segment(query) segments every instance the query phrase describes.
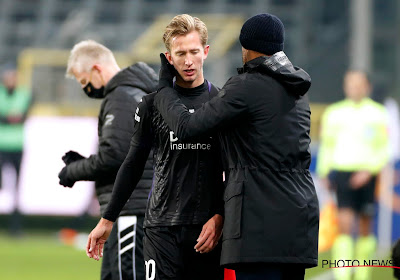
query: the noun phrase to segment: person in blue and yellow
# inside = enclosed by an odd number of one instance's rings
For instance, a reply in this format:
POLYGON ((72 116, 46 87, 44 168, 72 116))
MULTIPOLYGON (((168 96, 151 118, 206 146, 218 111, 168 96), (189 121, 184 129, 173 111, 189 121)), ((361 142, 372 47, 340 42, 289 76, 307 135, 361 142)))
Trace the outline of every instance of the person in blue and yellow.
POLYGON ((11 166, 15 169, 16 176, 15 185, 15 209, 12 217, 10 230, 13 235, 20 233, 21 228, 20 216, 17 203, 18 191, 18 184, 22 157, 23 153, 24 129, 24 125, 31 102, 31 95, 28 89, 18 86, 17 81, 17 71, 13 68, 6 68, 1 75, 2 80, 2 84, 0 84, 0 188, 1 190, 2 181, 1 172, 4 165, 7 164, 11 166))
MULTIPOLYGON (((388 161, 388 149, 387 112, 383 106, 369 98, 371 86, 366 73, 359 71, 348 71, 344 78, 344 91, 346 96, 344 100, 328 106, 322 117, 321 124, 321 139, 317 165, 317 173, 326 186, 336 191, 337 199, 339 234, 332 247, 332 260, 359 260, 362 266, 365 260, 371 259, 376 247, 376 240, 371 231, 371 218, 374 213, 374 196, 376 180, 378 174, 388 161), (354 231, 353 226, 358 218, 358 237, 356 241, 351 237, 354 231)), ((372 278, 370 268, 355 268, 354 273, 354 280, 367 280, 372 278)), ((334 269, 336 279, 344 280, 351 279, 351 268, 346 268, 334 269)))

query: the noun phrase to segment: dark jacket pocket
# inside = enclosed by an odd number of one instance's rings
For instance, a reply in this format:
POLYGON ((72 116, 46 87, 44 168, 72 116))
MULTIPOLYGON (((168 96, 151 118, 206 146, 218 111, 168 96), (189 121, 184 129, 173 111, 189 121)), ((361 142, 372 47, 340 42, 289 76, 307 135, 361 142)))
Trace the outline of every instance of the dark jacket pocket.
POLYGON ((225 213, 223 233, 223 240, 236 238, 240 238, 241 234, 241 220, 242 216, 243 196, 243 182, 233 182, 232 184, 228 183, 227 187, 226 187, 224 195, 225 207, 225 213))

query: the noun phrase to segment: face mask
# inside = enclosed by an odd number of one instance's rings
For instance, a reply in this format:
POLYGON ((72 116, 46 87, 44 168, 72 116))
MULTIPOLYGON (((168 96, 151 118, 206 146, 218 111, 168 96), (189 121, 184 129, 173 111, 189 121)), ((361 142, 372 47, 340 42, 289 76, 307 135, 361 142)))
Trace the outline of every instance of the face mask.
POLYGON ((99 99, 104 97, 104 86, 98 89, 94 87, 93 86, 90 81, 83 89, 87 96, 91 98, 99 99))
MULTIPOLYGON (((104 86, 103 86, 98 89, 94 87, 91 83, 92 72, 91 70, 89 81, 87 85, 83 88, 83 90, 89 98, 99 99, 104 97, 104 86)), ((101 78, 102 80, 102 77, 101 78)))

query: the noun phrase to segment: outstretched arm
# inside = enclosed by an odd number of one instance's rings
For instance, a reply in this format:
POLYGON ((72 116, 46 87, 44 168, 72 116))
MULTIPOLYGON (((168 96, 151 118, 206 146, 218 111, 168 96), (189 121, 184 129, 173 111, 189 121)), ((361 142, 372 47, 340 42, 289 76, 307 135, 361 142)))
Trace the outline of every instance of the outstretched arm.
POLYGON ((183 141, 189 138, 199 135, 228 123, 236 117, 247 110, 247 106, 245 101, 246 93, 242 77, 238 76, 230 79, 221 90, 218 95, 205 104, 192 115, 181 101, 177 93, 172 87, 172 79, 176 73, 172 65, 170 65, 164 55, 160 53, 161 64, 159 82, 159 92, 155 97, 155 105, 163 117, 166 122, 180 140, 183 141))
POLYGON ((200 135, 208 131, 217 129, 232 121, 247 110, 245 96, 250 93, 243 92, 244 86, 242 79, 238 76, 229 80, 216 96, 202 106, 193 113, 190 113, 186 107, 181 101, 177 93, 173 88, 167 87, 162 88, 155 97, 155 106, 159 111, 170 128, 174 131, 176 136, 182 141, 192 137, 200 135))

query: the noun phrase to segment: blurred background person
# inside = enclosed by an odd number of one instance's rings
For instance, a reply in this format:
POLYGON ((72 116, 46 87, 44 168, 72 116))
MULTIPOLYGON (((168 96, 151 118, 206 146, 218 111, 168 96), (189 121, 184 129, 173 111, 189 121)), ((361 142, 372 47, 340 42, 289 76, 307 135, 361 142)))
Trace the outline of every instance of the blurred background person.
MULTIPOLYGON (((330 105, 323 114, 321 122, 321 138, 317 168, 317 173, 325 186, 335 191, 337 199, 339 234, 332 247, 332 260, 342 259, 349 260, 356 259, 362 262, 371 258, 375 250, 376 244, 376 238, 372 233, 371 222, 374 212, 374 195, 377 176, 386 164, 388 160, 388 148, 387 113, 383 106, 369 98, 371 90, 371 85, 365 72, 359 71, 349 71, 345 74, 343 87, 346 98, 342 101, 330 105), (358 218, 357 234, 359 235, 355 243, 352 236, 356 219, 358 218)), ((334 269, 336 279, 344 280, 351 279, 351 269, 334 269)), ((356 268, 355 273, 355 279, 370 279, 370 268, 356 268)))
MULTIPOLYGON (((101 213, 103 214, 110 199, 117 173, 129 149, 131 139, 133 134, 135 110, 142 97, 155 90, 157 83, 157 77, 154 71, 147 64, 140 62, 121 70, 116 61, 112 52, 104 46, 92 40, 87 40, 79 43, 74 46, 69 57, 66 76, 75 78, 81 86, 86 95, 91 98, 103 98, 98 120, 98 132, 99 142, 98 153, 85 158, 76 152, 72 151, 67 152, 62 158, 66 165, 59 174, 60 184, 66 187, 72 187, 76 181, 84 180, 95 181, 96 192, 100 205, 101 213)), ((146 163, 144 175, 122 210, 120 216, 114 224, 110 237, 105 246, 101 274, 101 279, 145 279, 142 242, 143 234, 143 223, 147 200, 152 182, 152 160, 146 163)))
POLYGON ((18 86, 17 72, 16 68, 12 66, 6 66, 1 76, 0 93, 0 190, 2 187, 2 176, 3 166, 9 164, 15 171, 15 190, 14 195, 15 199, 14 210, 12 216, 9 230, 12 235, 17 236, 21 234, 21 216, 19 210, 18 199, 19 179, 21 163, 23 155, 24 139, 24 126, 31 103, 32 98, 29 89, 18 86))

